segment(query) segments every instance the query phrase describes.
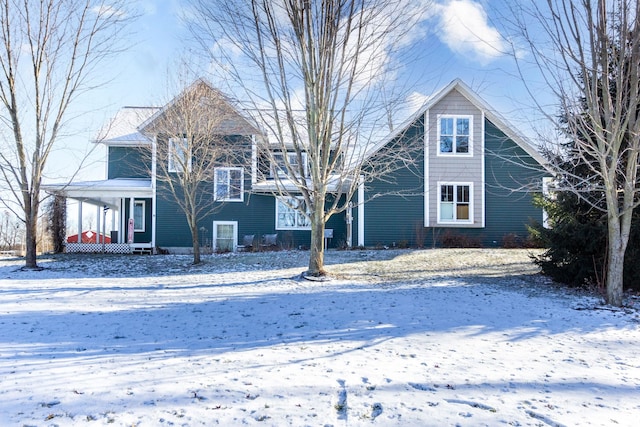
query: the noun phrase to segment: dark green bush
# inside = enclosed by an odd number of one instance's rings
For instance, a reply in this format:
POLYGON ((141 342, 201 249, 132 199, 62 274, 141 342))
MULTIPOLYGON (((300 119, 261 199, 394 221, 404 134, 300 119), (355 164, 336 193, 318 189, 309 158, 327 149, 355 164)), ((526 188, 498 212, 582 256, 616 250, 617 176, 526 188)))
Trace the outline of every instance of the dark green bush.
MULTIPOLYGON (((534 257, 534 262, 541 267, 543 273, 557 281, 573 287, 587 286, 602 287, 605 281, 607 246, 607 229, 606 216, 600 211, 594 208, 571 193, 559 193, 555 200, 536 200, 537 204, 542 205, 547 210, 552 228, 545 228, 539 224, 532 226, 530 230, 533 238, 539 240, 546 249, 541 255, 534 257)), ((624 282, 625 289, 640 289, 640 216, 635 214, 625 259, 624 282)))

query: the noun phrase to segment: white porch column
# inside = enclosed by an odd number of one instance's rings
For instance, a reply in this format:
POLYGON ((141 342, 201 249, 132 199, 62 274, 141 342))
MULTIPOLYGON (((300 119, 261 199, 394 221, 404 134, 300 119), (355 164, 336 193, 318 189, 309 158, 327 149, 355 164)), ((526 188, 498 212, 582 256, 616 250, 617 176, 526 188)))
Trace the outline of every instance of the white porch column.
POLYGON ((82 201, 78 199, 78 220, 77 218, 78 226, 78 238, 77 243, 82 243, 82 214, 82 201))
POLYGON ((365 216, 364 197, 365 199, 364 183, 361 178, 358 188, 358 246, 365 246, 365 216))
POLYGON ((96 225, 97 223, 96 230, 97 234, 96 239, 96 243, 100 243, 100 235, 102 227, 101 226, 101 207, 99 206, 97 206, 97 214, 96 225))
MULTIPOLYGON (((113 231, 114 229, 117 230, 116 224, 115 220, 116 221, 115 215, 116 211, 115 209, 111 209, 111 230, 113 231)), ((116 243, 118 242, 114 242, 112 243, 116 243)))
POLYGON ((126 243, 126 235, 125 237, 126 226, 125 221, 126 223, 125 208, 125 199, 121 197, 120 202, 120 215, 119 222, 118 243, 126 243))
MULTIPOLYGON (((134 197, 130 197, 129 202, 129 215, 128 220, 133 219, 134 217, 134 197)), ((132 243, 133 243, 134 239, 133 235, 131 241, 132 242, 129 242, 128 233, 128 227, 129 221, 127 221, 127 243, 132 243)), ((134 230, 135 228, 135 221, 134 223, 134 230)))

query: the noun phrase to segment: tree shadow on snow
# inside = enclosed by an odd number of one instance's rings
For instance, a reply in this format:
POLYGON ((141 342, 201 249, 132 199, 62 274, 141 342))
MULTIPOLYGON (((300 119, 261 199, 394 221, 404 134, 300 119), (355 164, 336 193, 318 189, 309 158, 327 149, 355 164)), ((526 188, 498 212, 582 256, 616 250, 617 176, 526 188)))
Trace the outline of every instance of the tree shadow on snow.
MULTIPOLYGON (((334 284, 318 289, 314 286, 292 281, 291 285, 259 293, 259 285, 246 293, 242 289, 244 282, 224 284, 224 292, 216 293, 218 284, 187 286, 188 292, 169 298, 157 294, 167 291, 164 287, 148 287, 142 295, 128 300, 128 294, 115 286, 109 289, 114 295, 93 298, 90 288, 69 297, 70 288, 49 289, 43 299, 51 301, 55 308, 38 304, 36 308, 26 305, 24 311, 10 311, 0 316, 0 350, 5 358, 21 360, 101 357, 111 355, 169 353, 176 355, 202 355, 219 356, 231 351, 243 351, 284 345, 337 344, 329 356, 375 346, 385 341, 414 335, 460 333, 469 336, 488 335, 503 342, 516 342, 539 336, 552 336, 572 331, 583 334, 611 328, 611 318, 604 312, 602 317, 587 315, 581 311, 571 316, 557 316, 564 310, 572 310, 566 300, 500 290, 490 286, 451 282, 445 286, 414 286, 387 288, 357 284, 334 284), (86 311, 66 311, 60 308, 64 300, 79 298, 86 302, 86 311), (205 301, 187 303, 176 301, 192 294, 205 301)), ((19 303, 20 298, 17 294, 13 304, 19 303)))

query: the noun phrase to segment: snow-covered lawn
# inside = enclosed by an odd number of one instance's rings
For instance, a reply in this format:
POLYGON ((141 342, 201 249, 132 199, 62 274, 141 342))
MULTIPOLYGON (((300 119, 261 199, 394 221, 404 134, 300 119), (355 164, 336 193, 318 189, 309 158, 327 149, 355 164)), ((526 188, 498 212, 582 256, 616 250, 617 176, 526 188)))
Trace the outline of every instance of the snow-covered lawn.
POLYGON ((313 426, 376 425, 380 426, 501 425, 536 426, 637 425, 640 414, 640 319, 634 298, 624 310, 610 310, 594 296, 561 290, 537 273, 524 250, 329 251, 326 263, 337 278, 323 283, 300 280, 308 252, 249 253, 207 257, 204 265, 192 267, 187 256, 59 256, 40 260, 44 272, 21 271, 19 260, 0 260, 0 426, 195 426, 200 425, 313 426))

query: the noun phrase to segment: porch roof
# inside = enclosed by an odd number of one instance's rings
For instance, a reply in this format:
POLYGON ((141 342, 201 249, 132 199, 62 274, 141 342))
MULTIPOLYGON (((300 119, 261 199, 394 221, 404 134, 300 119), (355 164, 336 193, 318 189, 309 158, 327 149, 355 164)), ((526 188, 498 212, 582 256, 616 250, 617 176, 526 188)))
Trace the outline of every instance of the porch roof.
POLYGON ((53 184, 43 185, 43 190, 52 194, 57 194, 80 201, 100 206, 106 205, 114 209, 119 209, 119 199, 124 198, 150 198, 153 194, 152 184, 150 179, 111 179, 109 180, 77 182, 62 184, 53 184))
MULTIPOLYGON (((294 183, 292 179, 284 177, 273 179, 266 179, 255 182, 252 185, 252 191, 259 193, 278 193, 282 192, 293 193, 299 193, 300 191, 299 187, 294 183)), ((351 179, 342 177, 338 175, 333 175, 328 179, 327 191, 330 193, 346 192, 351 184, 351 179)), ((312 183, 310 178, 305 178, 307 188, 312 188, 312 183)))

